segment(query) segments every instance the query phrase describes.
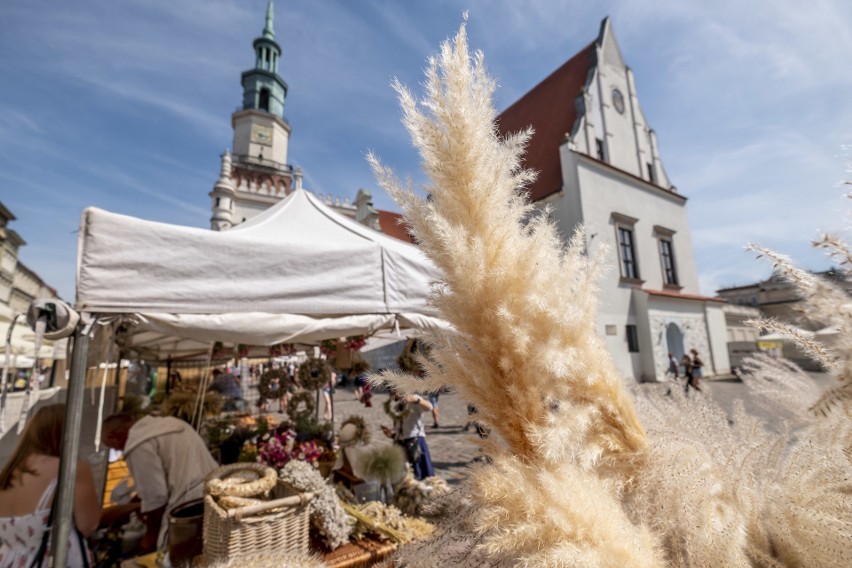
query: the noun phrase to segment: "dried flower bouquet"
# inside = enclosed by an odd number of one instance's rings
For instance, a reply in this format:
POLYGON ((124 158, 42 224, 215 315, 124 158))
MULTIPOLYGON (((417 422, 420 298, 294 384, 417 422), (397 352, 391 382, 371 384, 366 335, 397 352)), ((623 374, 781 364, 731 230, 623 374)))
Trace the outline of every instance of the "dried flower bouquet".
POLYGON ((414 237, 443 273, 432 300, 453 329, 428 336, 429 357, 418 356, 426 376, 386 373, 379 378, 403 392, 435 391, 448 384, 479 409, 478 419, 490 427, 493 435, 482 443, 492 463, 473 467, 467 485, 447 497, 445 521, 433 540, 402 553, 405 566, 843 566, 850 554, 850 450, 839 451, 849 426, 834 420, 835 436, 822 431, 797 440, 768 431, 760 422, 739 411, 732 429, 722 412, 706 402, 648 397, 637 401, 650 433, 643 428, 637 409, 595 330, 596 280, 600 257, 589 257, 580 231, 565 246, 550 219, 532 208, 522 191, 535 175, 523 169, 521 159, 530 130, 502 139, 495 126, 494 82, 486 73, 482 53, 470 54, 464 25, 454 39, 444 43, 426 71, 426 98, 421 102, 397 82, 405 124, 421 154, 429 199, 421 198, 373 156, 368 157, 378 180, 402 207, 414 237), (769 460, 770 478, 760 479, 761 460, 769 460))

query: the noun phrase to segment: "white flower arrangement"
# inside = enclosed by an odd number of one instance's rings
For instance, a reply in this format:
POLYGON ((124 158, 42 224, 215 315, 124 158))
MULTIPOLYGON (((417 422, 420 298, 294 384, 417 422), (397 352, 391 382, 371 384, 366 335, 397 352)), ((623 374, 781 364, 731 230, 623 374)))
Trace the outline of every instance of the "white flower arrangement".
POLYGON ((355 521, 345 512, 341 505, 334 488, 325 481, 316 468, 304 462, 296 460, 290 460, 280 472, 280 479, 299 492, 310 492, 315 495, 309 504, 311 524, 317 529, 326 545, 333 550, 348 542, 355 521))

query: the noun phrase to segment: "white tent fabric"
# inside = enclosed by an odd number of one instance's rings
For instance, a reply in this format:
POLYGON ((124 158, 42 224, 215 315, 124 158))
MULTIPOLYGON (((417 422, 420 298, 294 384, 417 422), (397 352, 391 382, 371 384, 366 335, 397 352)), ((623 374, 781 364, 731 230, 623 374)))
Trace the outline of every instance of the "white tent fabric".
MULTIPOLYGON (((13 356, 18 356, 16 365, 18 368, 31 367, 35 356, 35 334, 26 322, 25 316, 18 319, 12 334, 12 348, 11 352, 13 356), (25 364, 29 360, 29 365, 25 364)), ((0 304, 0 365, 3 365, 3 347, 8 329, 14 316, 11 309, 6 305, 0 304)), ((39 355, 43 359, 55 359, 54 342, 45 339, 42 344, 39 355)))
POLYGON ((149 346, 169 351, 175 336, 203 342, 222 341, 260 345, 322 339, 369 332, 388 327, 427 327, 444 325, 427 301, 430 284, 440 278, 439 272, 418 248, 378 232, 337 213, 304 190, 297 190, 269 210, 229 231, 221 232, 157 223, 91 208, 83 213, 79 240, 76 309, 89 313, 134 315, 139 328, 147 331, 149 346))

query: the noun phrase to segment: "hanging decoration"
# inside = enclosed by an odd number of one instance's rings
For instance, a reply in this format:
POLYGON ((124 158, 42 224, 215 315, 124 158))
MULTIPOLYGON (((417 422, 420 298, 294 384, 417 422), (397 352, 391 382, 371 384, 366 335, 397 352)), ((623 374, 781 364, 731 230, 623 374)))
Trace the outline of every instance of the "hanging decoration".
POLYGON ((222 342, 218 341, 213 344, 211 359, 212 358, 214 360, 223 359, 229 356, 228 352, 226 351, 222 342))
POLYGON ((334 357, 337 353, 338 349, 338 340, 334 339, 327 339, 321 341, 319 348, 321 353, 328 358, 334 357))
POLYGON ((269 347, 269 357, 278 357, 290 355, 294 354, 296 350, 294 344, 290 343, 281 343, 269 347))
POLYGON ((314 395, 308 391, 301 391, 292 395, 289 399, 287 405, 287 413, 291 420, 298 424, 305 422, 314 417, 316 406, 314 399, 314 395))
POLYGON ((365 420, 362 416, 356 415, 351 415, 341 423, 341 431, 347 424, 352 424, 355 428, 355 438, 357 442, 364 445, 364 446, 369 445, 371 436, 365 420))
POLYGON ((384 403, 383 405, 385 412, 392 420, 395 423, 404 421, 413 411, 411 406, 400 400, 394 401, 392 397, 389 397, 384 403))
POLYGON ((309 390, 315 390, 322 387, 328 383, 330 379, 330 368, 327 362, 321 359, 311 357, 299 366, 299 382, 302 387, 309 390))
POLYGON ((238 360, 239 359, 246 358, 250 354, 251 346, 244 344, 238 344, 236 350, 238 360))
POLYGON ((366 345, 367 339, 367 335, 358 335, 346 337, 345 342, 346 347, 351 351, 355 352, 359 351, 366 345))
POLYGON ((259 379, 258 390, 260 397, 260 403, 264 402, 268 400, 273 400, 280 397, 289 390, 289 376, 284 369, 272 369, 263 373, 259 379))

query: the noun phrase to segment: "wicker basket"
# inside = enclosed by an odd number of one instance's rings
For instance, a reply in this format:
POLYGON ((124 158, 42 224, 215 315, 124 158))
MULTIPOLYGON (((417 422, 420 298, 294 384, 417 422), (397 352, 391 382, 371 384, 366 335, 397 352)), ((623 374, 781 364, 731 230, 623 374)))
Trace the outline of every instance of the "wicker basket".
POLYGON ((243 554, 279 550, 286 550, 307 553, 309 541, 309 516, 307 504, 313 496, 310 492, 269 501, 256 505, 227 510, 220 507, 212 496, 206 495, 204 501, 203 554, 206 562, 220 561, 243 554))

